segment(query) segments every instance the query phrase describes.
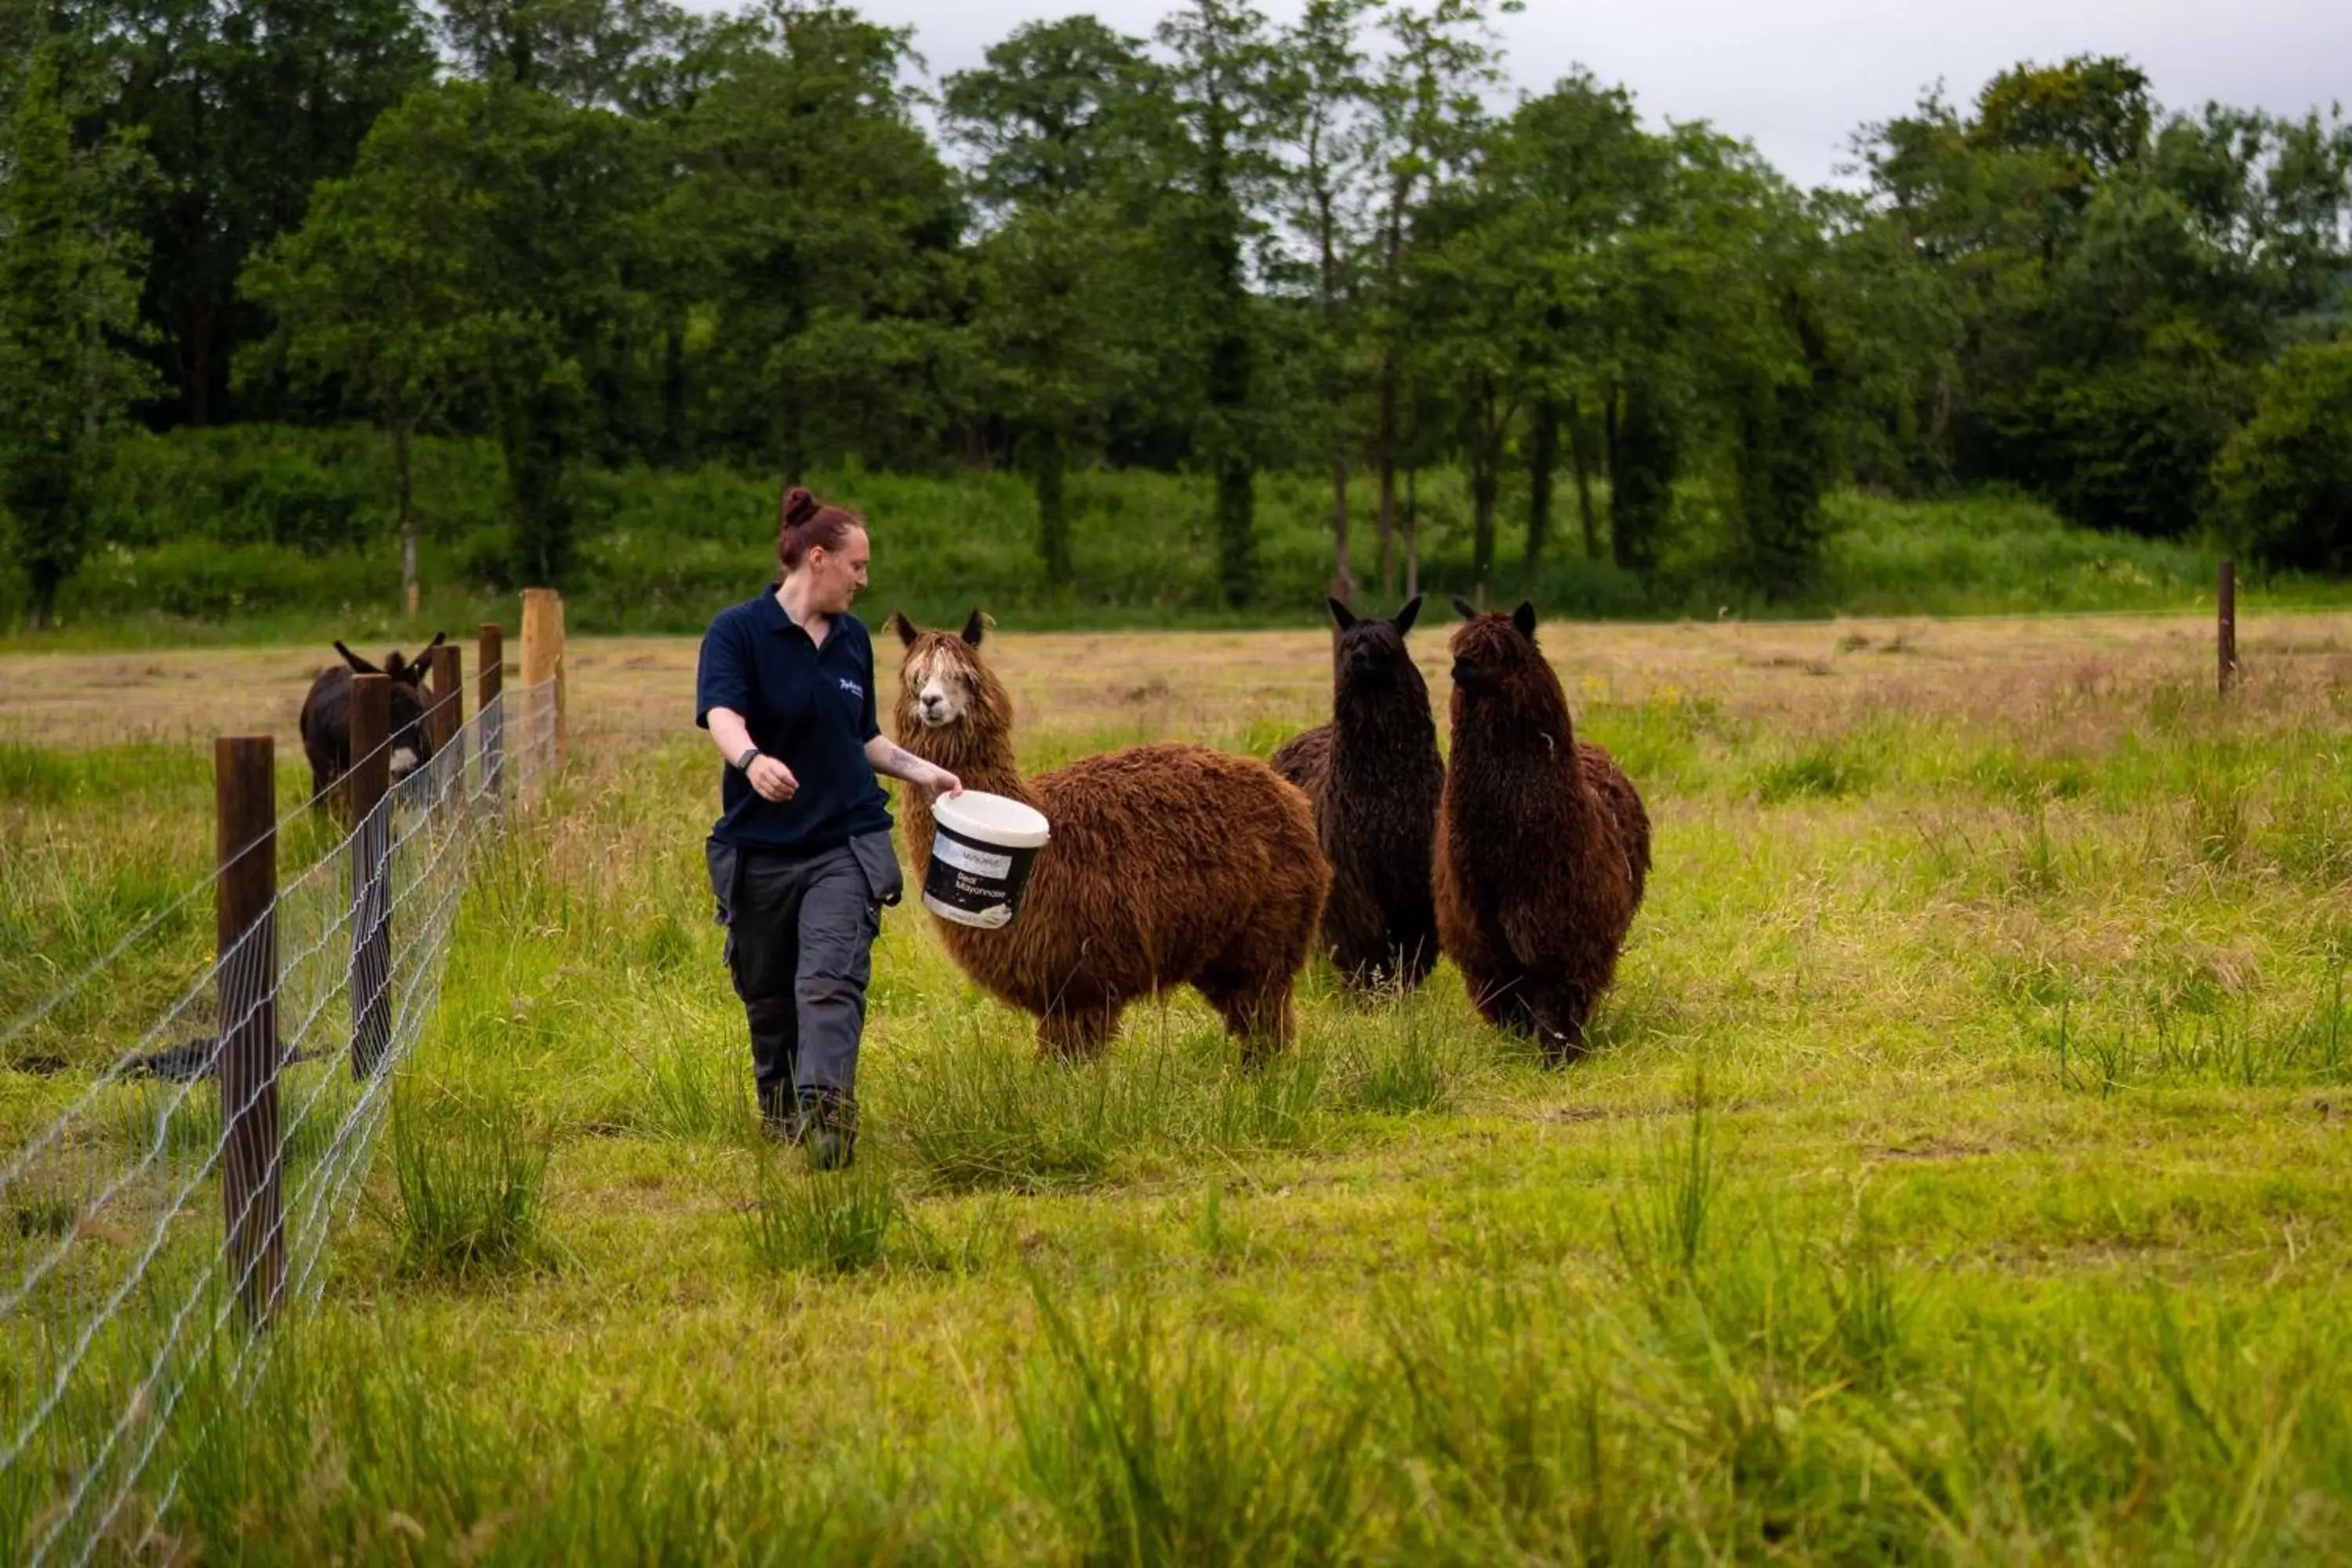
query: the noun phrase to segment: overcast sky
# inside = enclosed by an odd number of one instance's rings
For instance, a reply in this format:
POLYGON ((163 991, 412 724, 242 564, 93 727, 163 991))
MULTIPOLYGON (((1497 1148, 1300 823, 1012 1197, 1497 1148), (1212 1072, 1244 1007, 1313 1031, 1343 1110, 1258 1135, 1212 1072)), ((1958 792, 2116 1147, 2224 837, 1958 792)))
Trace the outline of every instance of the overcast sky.
MULTIPOLYGON (((2149 74, 2159 102, 2187 108, 2210 100, 2295 113, 2352 97, 2352 0, 1969 0, 1929 5, 1908 0, 1529 0, 1525 14, 1502 23, 1514 87, 1541 89, 1578 65, 1632 89, 1646 119, 1706 119, 1725 132, 1750 139, 1784 174, 1804 184, 1827 180, 1857 125, 1903 112, 1939 78, 1964 102, 1998 69, 2026 58, 2051 63, 2078 51, 2127 54, 2149 74)), ((1170 7, 1165 0, 862 0, 859 8, 875 20, 911 26, 934 79, 980 62, 983 49, 1023 21, 1084 10, 1140 36, 1170 7)), ((1260 0, 1277 19, 1296 14, 1296 0, 1260 0)))

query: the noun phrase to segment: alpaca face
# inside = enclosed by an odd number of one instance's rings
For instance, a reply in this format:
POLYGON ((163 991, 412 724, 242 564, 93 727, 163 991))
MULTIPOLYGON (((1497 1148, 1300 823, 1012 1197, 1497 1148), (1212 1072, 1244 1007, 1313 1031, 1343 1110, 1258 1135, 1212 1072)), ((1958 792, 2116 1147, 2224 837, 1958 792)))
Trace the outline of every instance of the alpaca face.
POLYGON ((899 714, 929 731, 941 731, 956 725, 976 713, 1003 710, 1000 688, 992 704, 988 675, 980 665, 977 652, 988 621, 976 608, 961 634, 923 631, 902 613, 894 613, 887 624, 898 632, 905 651, 900 669, 899 714))
POLYGON ((966 655, 960 656, 953 646, 959 640, 933 634, 923 640, 929 645, 909 652, 901 668, 902 689, 909 696, 915 718, 928 729, 942 729, 961 721, 971 707, 974 683, 966 655))
POLYGON ((1456 603, 1467 617, 1452 637, 1453 678, 1457 688, 1473 694, 1502 688, 1522 675, 1544 668, 1543 657, 1534 639, 1535 620, 1532 606, 1523 604, 1517 612, 1477 614, 1456 603))
POLYGON ((1344 689, 1386 688, 1407 682, 1416 674, 1404 641, 1421 610, 1422 599, 1416 595, 1393 618, 1358 618, 1346 604, 1334 597, 1327 600, 1337 633, 1335 653, 1339 686, 1344 689))

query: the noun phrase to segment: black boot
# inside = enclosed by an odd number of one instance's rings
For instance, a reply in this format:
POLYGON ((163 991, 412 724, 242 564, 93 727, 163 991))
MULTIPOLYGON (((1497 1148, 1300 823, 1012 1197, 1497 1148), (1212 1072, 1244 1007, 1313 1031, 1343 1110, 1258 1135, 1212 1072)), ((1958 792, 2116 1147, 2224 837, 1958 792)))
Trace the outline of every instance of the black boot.
POLYGON ((835 1091, 820 1090, 804 1093, 800 1101, 801 1138, 813 1168, 821 1171, 845 1169, 854 1162, 856 1137, 856 1114, 855 1102, 835 1091))

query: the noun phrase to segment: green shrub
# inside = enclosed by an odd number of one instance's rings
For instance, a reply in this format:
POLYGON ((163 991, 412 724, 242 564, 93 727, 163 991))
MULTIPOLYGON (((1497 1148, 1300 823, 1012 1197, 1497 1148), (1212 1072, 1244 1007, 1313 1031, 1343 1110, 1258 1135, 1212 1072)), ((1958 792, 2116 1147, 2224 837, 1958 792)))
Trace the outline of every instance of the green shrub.
POLYGON ((2267 565, 2342 572, 2352 569, 2352 342, 2291 349, 2265 373, 2252 417, 2231 437, 2216 467, 2217 484, 2235 534, 2251 554, 2267 565))

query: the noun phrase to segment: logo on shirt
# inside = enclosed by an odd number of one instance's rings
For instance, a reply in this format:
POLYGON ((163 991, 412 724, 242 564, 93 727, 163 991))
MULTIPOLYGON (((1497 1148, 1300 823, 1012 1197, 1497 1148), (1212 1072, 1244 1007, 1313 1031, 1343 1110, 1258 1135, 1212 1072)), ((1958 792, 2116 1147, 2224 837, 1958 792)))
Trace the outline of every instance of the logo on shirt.
POLYGON ((860 684, 845 678, 837 678, 837 683, 840 689, 854 698, 862 701, 864 691, 860 684))

